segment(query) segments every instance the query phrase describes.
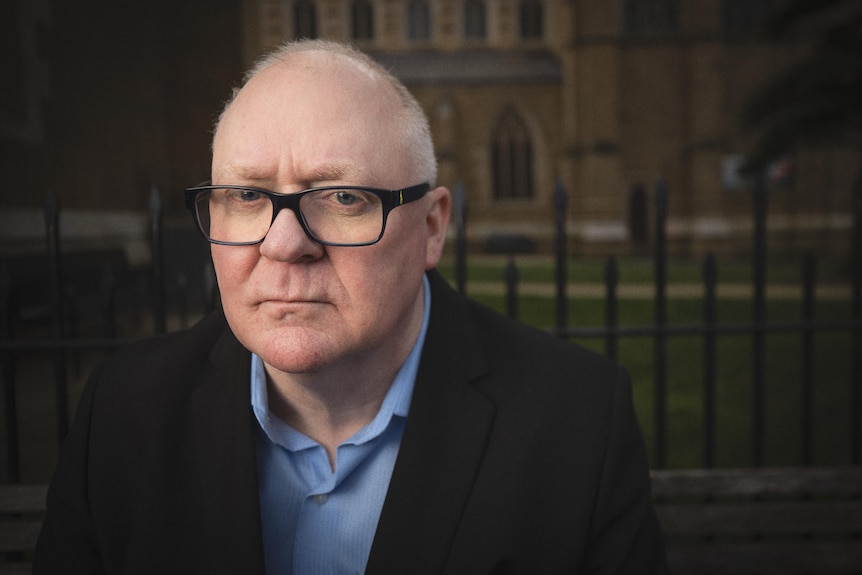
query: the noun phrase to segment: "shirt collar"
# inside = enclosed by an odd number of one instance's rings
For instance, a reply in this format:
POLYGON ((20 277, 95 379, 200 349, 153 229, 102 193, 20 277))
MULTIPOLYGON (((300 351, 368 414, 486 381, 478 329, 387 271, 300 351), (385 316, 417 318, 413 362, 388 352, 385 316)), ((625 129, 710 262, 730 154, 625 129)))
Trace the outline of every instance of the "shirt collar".
MULTIPOLYGON (((417 340, 390 387, 378 413, 372 421, 344 443, 359 444, 372 440, 385 431, 394 416, 405 418, 408 414, 422 350, 429 322, 431 301, 430 286, 427 276, 423 276, 424 305, 422 326, 417 340)), ((253 353, 251 364, 251 404, 259 424, 270 440, 290 450, 294 451, 318 445, 314 441, 284 423, 269 410, 266 379, 263 361, 258 355, 253 353)))

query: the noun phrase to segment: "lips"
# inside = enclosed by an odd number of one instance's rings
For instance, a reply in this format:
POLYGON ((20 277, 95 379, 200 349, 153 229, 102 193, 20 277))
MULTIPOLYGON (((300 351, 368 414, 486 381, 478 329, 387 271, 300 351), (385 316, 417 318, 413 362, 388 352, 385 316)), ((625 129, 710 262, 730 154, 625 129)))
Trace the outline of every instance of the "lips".
POLYGON ((265 302, 291 304, 298 303, 324 303, 330 299, 319 294, 319 292, 315 291, 292 293, 288 291, 269 290, 265 291, 261 290, 261 292, 251 293, 253 300, 263 304, 265 302))
POLYGON ((317 298, 312 297, 290 298, 279 297, 275 298, 270 298, 261 300, 258 305, 272 308, 289 310, 292 308, 305 308, 312 306, 326 305, 330 302, 317 298))

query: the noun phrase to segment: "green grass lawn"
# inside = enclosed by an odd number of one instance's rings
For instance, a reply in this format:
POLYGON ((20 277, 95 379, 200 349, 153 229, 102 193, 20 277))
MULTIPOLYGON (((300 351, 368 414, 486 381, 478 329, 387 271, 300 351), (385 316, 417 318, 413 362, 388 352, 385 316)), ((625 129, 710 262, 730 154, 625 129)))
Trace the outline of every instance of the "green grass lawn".
MULTIPOLYGON (((801 465, 803 455, 802 334, 797 332, 777 332, 766 336, 765 366, 764 464, 770 466, 801 465)), ((815 336, 812 463, 825 465, 844 464, 851 462, 851 334, 847 331, 822 331, 815 336)), ((753 463, 752 401, 753 393, 753 335, 719 335, 717 346, 716 418, 715 466, 723 467, 749 466, 753 463)), ((704 377, 702 336, 669 336, 667 346, 667 467, 702 467, 704 459, 703 398, 704 377)), ((654 340, 649 337, 622 337, 618 343, 618 359, 632 375, 636 408, 651 457, 655 460, 655 441, 654 340)), ((555 324, 555 303, 553 297, 523 296, 517 300, 520 320, 544 329, 555 324)), ((604 301, 600 298, 569 298, 567 305, 568 325, 580 327, 601 326, 604 322, 604 301)), ((618 326, 649 325, 654 321, 654 304, 651 298, 619 300, 618 326)), ((673 325, 701 323, 703 302, 698 298, 681 298, 668 301, 668 323, 673 325)), ((721 324, 750 322, 753 311, 749 299, 719 299, 716 320, 721 324)), ((769 323, 800 320, 803 307, 798 299, 770 299, 766 310, 769 323)), ((817 321, 847 320, 851 315, 850 299, 822 299, 815 304, 817 321)), ((520 282, 551 283, 555 274, 551 259, 518 266, 520 282)), ((652 264, 644 261, 620 262, 620 283, 647 283, 652 281, 652 264)), ((501 282, 505 260, 492 260, 469 269, 469 281, 501 282)), ((601 282, 603 263, 597 260, 570 266, 569 275, 571 282, 601 282)), ((700 283, 700 264, 673 262, 668 268, 671 283, 700 283)), ((799 284, 799 265, 788 262, 776 264, 767 271, 770 283, 799 284)), ((743 261, 727 265, 725 281, 750 282, 750 268, 743 261)), ((830 263, 821 267, 828 272, 822 282, 846 283, 841 263, 830 263)), ((478 293, 470 296, 505 314, 505 297, 478 293)), ((605 342, 591 337, 577 342, 603 354, 605 342)), ((440 270, 450 281, 454 279, 453 267, 444 265, 440 270)))
MULTIPOLYGON (((522 256, 515 259, 520 282, 555 282, 554 258, 548 256, 522 256)), ((607 258, 592 257, 570 258, 566 265, 568 282, 603 282, 607 258)), ((765 273, 769 283, 794 284, 800 282, 802 266, 801 258, 789 257, 772 257, 769 262, 765 273)), ((623 258, 618 260, 620 284, 650 283, 654 281, 654 263, 649 258, 623 258)), ((469 265, 468 278, 472 281, 502 281, 507 258, 502 256, 482 256, 474 258, 469 265)), ((689 258, 675 258, 668 261, 668 281, 674 283, 697 283, 703 280, 703 261, 689 258)), ((751 283, 753 275, 751 262, 745 259, 717 260, 718 279, 722 282, 739 283, 751 283)), ((851 266, 848 259, 836 258, 819 262, 817 276, 819 281, 829 283, 849 281, 851 266)), ((438 268, 446 277, 455 278, 454 263, 451 258, 446 258, 438 268)))

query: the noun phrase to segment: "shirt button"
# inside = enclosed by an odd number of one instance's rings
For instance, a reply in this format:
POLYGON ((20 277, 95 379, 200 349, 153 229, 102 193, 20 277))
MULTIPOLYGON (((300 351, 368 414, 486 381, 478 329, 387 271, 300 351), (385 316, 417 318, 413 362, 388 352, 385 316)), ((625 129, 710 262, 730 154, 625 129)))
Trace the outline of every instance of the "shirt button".
POLYGON ((326 503, 328 501, 329 495, 327 494, 317 494, 312 497, 312 498, 314 502, 318 505, 322 505, 326 503))

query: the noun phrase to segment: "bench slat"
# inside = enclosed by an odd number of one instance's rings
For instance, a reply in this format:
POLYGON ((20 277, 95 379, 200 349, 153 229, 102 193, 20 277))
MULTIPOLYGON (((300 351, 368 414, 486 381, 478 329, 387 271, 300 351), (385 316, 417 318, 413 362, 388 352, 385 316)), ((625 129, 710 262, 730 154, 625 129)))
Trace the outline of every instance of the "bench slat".
POLYGON ((791 501, 758 501, 726 503, 660 503, 655 506, 667 538, 709 535, 732 535, 737 536, 760 535, 814 535, 831 534, 846 535, 853 534, 862 535, 862 500, 840 501, 808 500, 791 501))
POLYGON ((4 484, 0 486, 0 514, 39 512, 44 512, 46 503, 47 485, 30 485, 4 484))
POLYGON ((674 575, 746 574, 775 575, 798 575, 809 574, 826 575, 856 573, 862 564, 862 545, 857 542, 813 541, 789 542, 761 541, 748 543, 744 542, 717 542, 691 545, 674 545, 668 547, 668 561, 674 575))
POLYGON ((862 496, 862 466, 837 466, 820 468, 695 469, 679 470, 653 470, 651 474, 654 497, 658 499, 678 499, 684 497, 748 497, 799 496, 809 494, 842 496, 846 498, 862 496))
POLYGON ((32 565, 29 563, 0 563, 0 572, 4 575, 32 575, 32 565))
POLYGON ((6 520, 0 521, 0 552, 19 551, 26 551, 35 549, 42 522, 41 520, 33 519, 18 519, 14 520, 6 520))

